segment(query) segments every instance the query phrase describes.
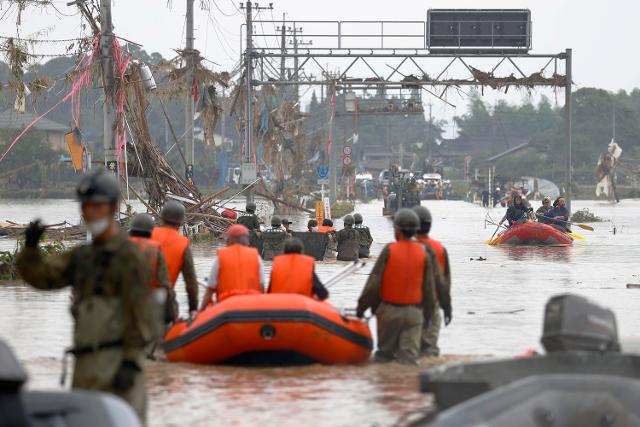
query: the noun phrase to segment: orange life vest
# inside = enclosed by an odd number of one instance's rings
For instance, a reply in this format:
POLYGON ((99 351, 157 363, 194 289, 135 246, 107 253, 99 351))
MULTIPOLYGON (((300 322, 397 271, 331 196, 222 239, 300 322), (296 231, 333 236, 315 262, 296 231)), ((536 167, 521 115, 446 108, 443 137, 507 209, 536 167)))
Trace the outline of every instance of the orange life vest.
POLYGON ((383 275, 380 296, 382 301, 400 305, 410 305, 421 304, 423 301, 423 286, 426 264, 425 248, 419 243, 415 241, 402 241, 389 244, 389 257, 383 275))
POLYGON ((274 257, 271 273, 270 293, 287 293, 300 294, 311 297, 313 296, 313 273, 315 261, 313 257, 301 254, 285 254, 274 257))
POLYGON ((218 278, 218 282, 216 290, 218 302, 230 294, 253 293, 261 293, 260 280, 260 264, 258 251, 254 248, 238 244, 231 244, 233 245, 218 249, 217 253, 219 265, 218 278))
POLYGON ((440 241, 430 238, 418 238, 418 242, 419 241, 429 246, 434 252, 436 256, 442 272, 443 274, 445 273, 446 263, 445 251, 444 247, 440 241))
POLYGON ((333 231, 335 231, 335 228, 330 226, 318 226, 318 232, 325 233, 333 231))
POLYGON ((147 260, 151 269, 151 285, 152 289, 158 288, 158 276, 157 272, 158 266, 158 256, 161 249, 159 243, 148 238, 133 236, 129 236, 129 240, 136 245, 143 254, 147 260))
POLYGON ((189 244, 189 239, 186 237, 181 235, 176 229, 169 227, 155 227, 152 233, 151 239, 159 243, 166 261, 168 273, 172 286, 174 286, 181 271, 183 266, 184 253, 189 244))

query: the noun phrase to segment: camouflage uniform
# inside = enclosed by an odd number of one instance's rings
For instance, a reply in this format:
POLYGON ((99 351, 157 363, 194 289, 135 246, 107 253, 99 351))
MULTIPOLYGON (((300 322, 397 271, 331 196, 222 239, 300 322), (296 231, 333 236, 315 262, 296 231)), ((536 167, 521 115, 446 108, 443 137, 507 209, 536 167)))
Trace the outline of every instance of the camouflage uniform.
POLYGON ((262 234, 263 245, 262 258, 265 260, 272 260, 277 255, 283 253, 283 248, 285 240, 289 237, 288 233, 281 227, 272 227, 265 230, 262 234))
POLYGON ((353 261, 358 260, 359 256, 359 243, 358 245, 359 232, 352 228, 344 228, 336 233, 337 247, 337 260, 346 261, 353 261))
POLYGON ((73 380, 73 388, 104 391, 122 397, 136 410, 141 420, 145 420, 146 404, 143 365, 146 344, 155 338, 159 327, 152 319, 149 268, 140 251, 121 233, 106 242, 80 245, 62 254, 45 258, 38 248, 26 247, 18 254, 17 265, 20 273, 24 280, 38 289, 49 290, 71 286, 73 297, 71 311, 75 320, 74 335, 74 348, 70 351, 76 356, 73 380), (135 374, 133 384, 128 390, 114 389, 114 380, 123 360, 136 363, 140 370, 135 374))
POLYGON ((358 232, 359 254, 359 258, 368 258, 370 253, 370 247, 373 241, 370 231, 369 227, 365 226, 361 224, 355 224, 354 229, 358 232))
MULTIPOLYGON (((448 255, 445 249, 445 272, 441 270, 439 263, 436 262, 438 273, 435 279, 441 283, 437 285, 437 298, 435 301, 435 306, 429 320, 425 320, 421 338, 421 355, 426 356, 437 356, 441 353, 438 344, 439 334, 442 323, 442 315, 440 308, 445 305, 447 300, 450 305, 451 299, 450 293, 451 285, 451 276, 448 255)), ((437 257, 429 247, 426 248, 432 255, 433 259, 437 261, 437 257)))
POLYGON ((402 306, 381 302, 380 295, 383 275, 389 258, 388 244, 382 251, 374 266, 358 301, 358 312, 362 313, 369 307, 376 316, 378 323, 378 350, 375 356, 378 361, 386 361, 395 360, 406 363, 414 363, 419 356, 421 336, 424 322, 429 322, 436 309, 436 294, 440 300, 441 306, 449 306, 451 301, 447 299, 448 294, 443 287, 444 283, 433 251, 426 249, 425 254, 427 258, 425 273, 423 293, 424 297, 422 308, 414 306, 402 306))
POLYGON ((250 231, 259 231, 260 227, 258 219, 256 215, 248 213, 244 213, 237 219, 237 223, 245 226, 250 231))

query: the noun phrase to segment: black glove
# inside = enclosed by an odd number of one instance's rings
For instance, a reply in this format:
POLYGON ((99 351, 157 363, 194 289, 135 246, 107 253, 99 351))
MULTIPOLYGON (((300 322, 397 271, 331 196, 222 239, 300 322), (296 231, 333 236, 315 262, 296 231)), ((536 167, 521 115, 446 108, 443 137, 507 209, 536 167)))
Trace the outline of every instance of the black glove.
POLYGON ((452 320, 452 310, 451 306, 446 306, 448 307, 443 307, 444 316, 444 320, 445 326, 448 326, 452 320))
POLYGON ((366 309, 364 310, 358 307, 356 311, 356 316, 361 319, 364 318, 364 314, 366 310, 366 309))
POLYGON ((533 208, 531 207, 530 206, 527 210, 528 213, 533 212, 533 208))
POLYGON ((131 361, 126 359, 122 361, 120 366, 114 378, 112 386, 116 390, 121 391, 125 391, 131 388, 134 384, 136 375, 141 371, 141 369, 136 362, 131 361))
POLYGON ((45 229, 41 224, 40 220, 37 220, 30 222, 28 226, 25 230, 25 246, 33 248, 37 247, 40 239, 45 230, 45 229))

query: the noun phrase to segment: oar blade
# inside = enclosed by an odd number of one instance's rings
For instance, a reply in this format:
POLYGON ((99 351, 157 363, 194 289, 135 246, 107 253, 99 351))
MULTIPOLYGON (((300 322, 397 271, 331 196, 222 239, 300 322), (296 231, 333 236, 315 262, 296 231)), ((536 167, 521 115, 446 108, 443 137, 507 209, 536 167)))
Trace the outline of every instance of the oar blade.
POLYGON ((590 231, 594 231, 594 228, 588 225, 584 224, 574 224, 577 226, 582 229, 590 231))
POLYGON ((576 233, 570 232, 571 233, 566 233, 575 240, 585 240, 585 237, 581 235, 576 233))

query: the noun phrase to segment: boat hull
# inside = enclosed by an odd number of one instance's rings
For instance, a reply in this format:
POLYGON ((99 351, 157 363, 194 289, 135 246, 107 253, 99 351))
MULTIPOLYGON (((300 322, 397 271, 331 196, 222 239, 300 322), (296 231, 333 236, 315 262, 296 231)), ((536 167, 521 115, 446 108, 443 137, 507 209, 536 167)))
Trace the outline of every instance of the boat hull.
POLYGON ((209 308, 200 314, 191 325, 181 321, 170 328, 165 337, 164 347, 167 358, 170 362, 188 362, 202 364, 234 363, 261 364, 317 363, 330 364, 353 364, 365 361, 369 358, 372 348, 372 338, 367 324, 360 319, 343 316, 329 304, 300 295, 290 294, 260 294, 235 296, 209 308))
POLYGON ((497 240, 496 244, 501 245, 539 245, 562 246, 571 245, 574 241, 568 234, 564 233, 549 225, 540 223, 531 222, 531 223, 518 224, 501 234, 497 240))

